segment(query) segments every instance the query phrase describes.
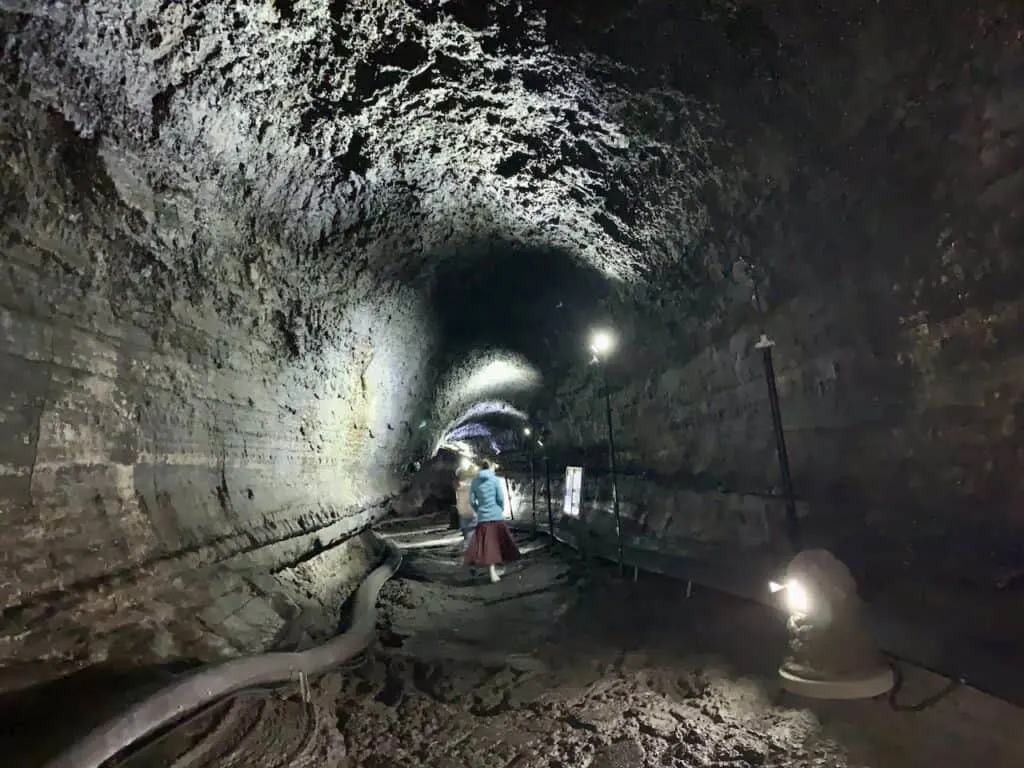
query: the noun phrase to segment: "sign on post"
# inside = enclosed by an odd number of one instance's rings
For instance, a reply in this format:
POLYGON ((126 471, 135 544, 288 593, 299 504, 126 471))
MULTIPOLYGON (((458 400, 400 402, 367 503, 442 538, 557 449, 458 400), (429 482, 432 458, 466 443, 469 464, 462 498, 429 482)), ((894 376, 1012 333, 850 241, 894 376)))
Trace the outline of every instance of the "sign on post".
POLYGON ((563 507, 563 513, 569 516, 578 518, 580 516, 581 502, 581 495, 583 468, 575 466, 566 467, 565 492, 563 507))

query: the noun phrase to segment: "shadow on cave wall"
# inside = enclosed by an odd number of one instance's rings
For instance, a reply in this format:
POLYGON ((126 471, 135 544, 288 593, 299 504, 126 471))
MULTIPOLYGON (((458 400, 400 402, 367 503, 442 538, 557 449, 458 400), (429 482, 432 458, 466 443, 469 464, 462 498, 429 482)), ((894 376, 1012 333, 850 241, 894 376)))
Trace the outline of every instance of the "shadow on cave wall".
POLYGON ((166 686, 178 676, 200 666, 201 662, 193 660, 182 660, 173 663, 140 667, 127 667, 115 664, 103 664, 87 668, 68 676, 29 688, 0 694, 0 755, 17 756, 19 767, 30 768, 43 764, 109 718, 115 716, 132 704, 166 686))

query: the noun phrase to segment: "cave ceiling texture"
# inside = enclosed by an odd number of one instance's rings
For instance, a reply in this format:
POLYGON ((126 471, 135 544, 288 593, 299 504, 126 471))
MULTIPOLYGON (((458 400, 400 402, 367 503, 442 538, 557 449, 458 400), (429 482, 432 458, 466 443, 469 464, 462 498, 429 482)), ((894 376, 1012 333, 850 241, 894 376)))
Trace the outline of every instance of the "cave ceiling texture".
POLYGON ((763 323, 773 337, 796 488, 811 504, 895 537, 968 525, 1003 539, 1021 523, 1024 398, 1021 195, 1024 190, 1024 9, 1018 1, 725 0, 683 1, 470 0, 0 0, 0 249, 0 518, 7 543, 0 565, 0 661, 7 686, 95 663, 225 656, 265 648, 296 615, 333 615, 373 558, 359 532, 408 481, 406 466, 428 456, 449 429, 493 411, 523 412, 550 431, 554 452, 602 445, 603 413, 583 343, 589 328, 609 323, 621 340, 609 370, 624 472, 644 471, 666 485, 771 493, 778 474, 759 358, 752 352, 763 323), (756 280, 764 313, 750 300, 756 280))

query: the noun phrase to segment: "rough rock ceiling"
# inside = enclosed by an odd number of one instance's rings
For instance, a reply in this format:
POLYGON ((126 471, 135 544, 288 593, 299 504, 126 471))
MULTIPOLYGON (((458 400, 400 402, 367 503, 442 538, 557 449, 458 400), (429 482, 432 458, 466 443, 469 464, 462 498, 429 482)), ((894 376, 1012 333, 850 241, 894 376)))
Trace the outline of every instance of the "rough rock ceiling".
MULTIPOLYGON (((545 17, 538 8, 512 3, 483 7, 473 3, 292 1, 213 4, 195 2, 11 3, 6 54, 23 65, 18 82, 34 100, 58 110, 101 158, 123 202, 148 221, 147 232, 122 232, 164 261, 173 253, 200 253, 206 244, 243 251, 254 234, 291 254, 316 252, 321 269, 406 275, 423 271, 423 255, 456 251, 463 240, 497 237, 568 250, 609 275, 627 277, 664 254, 665 203, 653 205, 660 189, 674 198, 673 213, 689 207, 687 227, 696 231, 705 223, 695 194, 709 177, 707 117, 695 102, 667 88, 629 95, 610 75, 606 83, 584 71, 597 64, 588 56, 570 58, 547 45, 545 17), (673 124, 697 138, 682 152, 655 136, 642 141, 623 118, 642 108, 649 119, 671 112, 673 124), (631 194, 642 179, 646 194, 631 194)), ((245 253, 244 259, 258 268, 281 257, 268 247, 265 253, 245 253)))
MULTIPOLYGON (((785 289, 829 275, 836 262, 862 258, 880 231, 923 241, 934 236, 927 197, 939 195, 947 216, 978 217, 973 196, 952 181, 969 170, 977 137, 969 127, 952 143, 944 132, 971 110, 952 97, 983 42, 1006 40, 1013 17, 1005 2, 943 3, 923 16, 913 5, 734 2, 536 2, 273 0, 226 4, 132 0, 99 4, 3 0, 7 146, 30 146, 44 133, 60 148, 55 157, 16 162, 4 196, 13 221, 5 237, 43 247, 73 269, 127 263, 132 268, 114 276, 161 307, 185 304, 226 318, 300 356, 347 336, 341 310, 352 303, 386 297, 397 306, 415 301, 401 286, 434 296, 433 317, 414 320, 448 343, 433 359, 442 369, 479 344, 511 347, 545 366, 568 357, 558 334, 606 311, 605 277, 634 284, 653 276, 654 287, 637 289, 656 325, 679 338, 724 322, 748 296, 746 261, 785 289), (54 219, 92 221, 92 254, 63 242, 54 219), (494 277, 478 289, 468 275, 476 268, 494 277), (560 314, 563 283, 574 308, 560 314), (503 293, 515 304, 491 311, 503 293), (39 181, 56 177, 61 195, 39 181)), ((923 269, 903 256, 909 274, 923 269)))
MULTIPOLYGON (((602 310, 608 286, 636 284, 642 276, 673 267, 689 245, 709 235, 711 203, 724 179, 720 155, 726 146, 711 106, 681 88, 702 78, 655 76, 617 50, 590 53, 584 45, 633 22, 627 18, 606 29, 578 23, 590 10, 536 3, 287 0, 224 4, 196 2, 33 3, 3 0, 6 135, 14 172, 6 181, 7 240, 40 248, 117 306, 127 292, 158 316, 182 312, 234 325, 291 357, 321 355, 352 337, 352 321, 344 312, 355 304, 378 301, 383 319, 419 328, 425 345, 442 338, 433 366, 437 377, 478 346, 510 347, 548 368, 570 358, 580 329, 602 310), (469 276, 476 269, 493 274, 476 290, 469 276), (416 304, 433 293, 434 303, 425 316, 416 304)), ((658 49, 711 36, 702 4, 664 31, 658 49)), ((727 274, 715 251, 696 257, 691 279, 727 274)), ((611 3, 608 11, 620 16, 633 5, 611 3)))

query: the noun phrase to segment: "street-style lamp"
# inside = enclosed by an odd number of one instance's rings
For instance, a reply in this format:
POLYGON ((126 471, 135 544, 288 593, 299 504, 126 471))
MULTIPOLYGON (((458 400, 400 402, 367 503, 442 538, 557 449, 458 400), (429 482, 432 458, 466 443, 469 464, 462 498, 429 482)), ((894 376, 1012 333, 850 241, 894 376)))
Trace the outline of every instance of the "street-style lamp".
POLYGON ((803 549, 798 518, 796 511, 795 498, 782 419, 772 352, 775 342, 763 332, 755 346, 761 352, 767 387, 777 454, 785 502, 787 535, 791 549, 796 553, 803 549))
POLYGON ((593 355, 593 362, 597 364, 601 371, 604 394, 610 468, 612 487, 612 498, 615 521, 618 552, 618 558, 620 577, 624 567, 622 528, 617 485, 617 470, 609 384, 605 362, 615 348, 615 336, 611 331, 604 329, 598 329, 591 334, 590 349, 593 355))
POLYGON ((542 459, 545 482, 545 488, 549 536, 554 540, 555 532, 551 492, 551 477, 548 453, 544 443, 541 439, 537 439, 537 446, 542 450, 542 459))
POLYGON ((755 280, 753 294, 753 302, 762 319, 762 332, 755 348, 761 352, 763 369, 764 369, 779 467, 786 510, 786 533, 792 552, 796 553, 802 551, 802 540, 795 502, 795 497, 786 444, 772 351, 776 343, 764 332, 764 320, 765 310, 761 300, 759 286, 755 280))
POLYGON ((527 426, 523 430, 523 434, 529 445, 529 454, 531 485, 531 503, 533 528, 536 532, 537 524, 537 484, 535 466, 535 442, 531 439, 532 433, 531 428, 527 426))

